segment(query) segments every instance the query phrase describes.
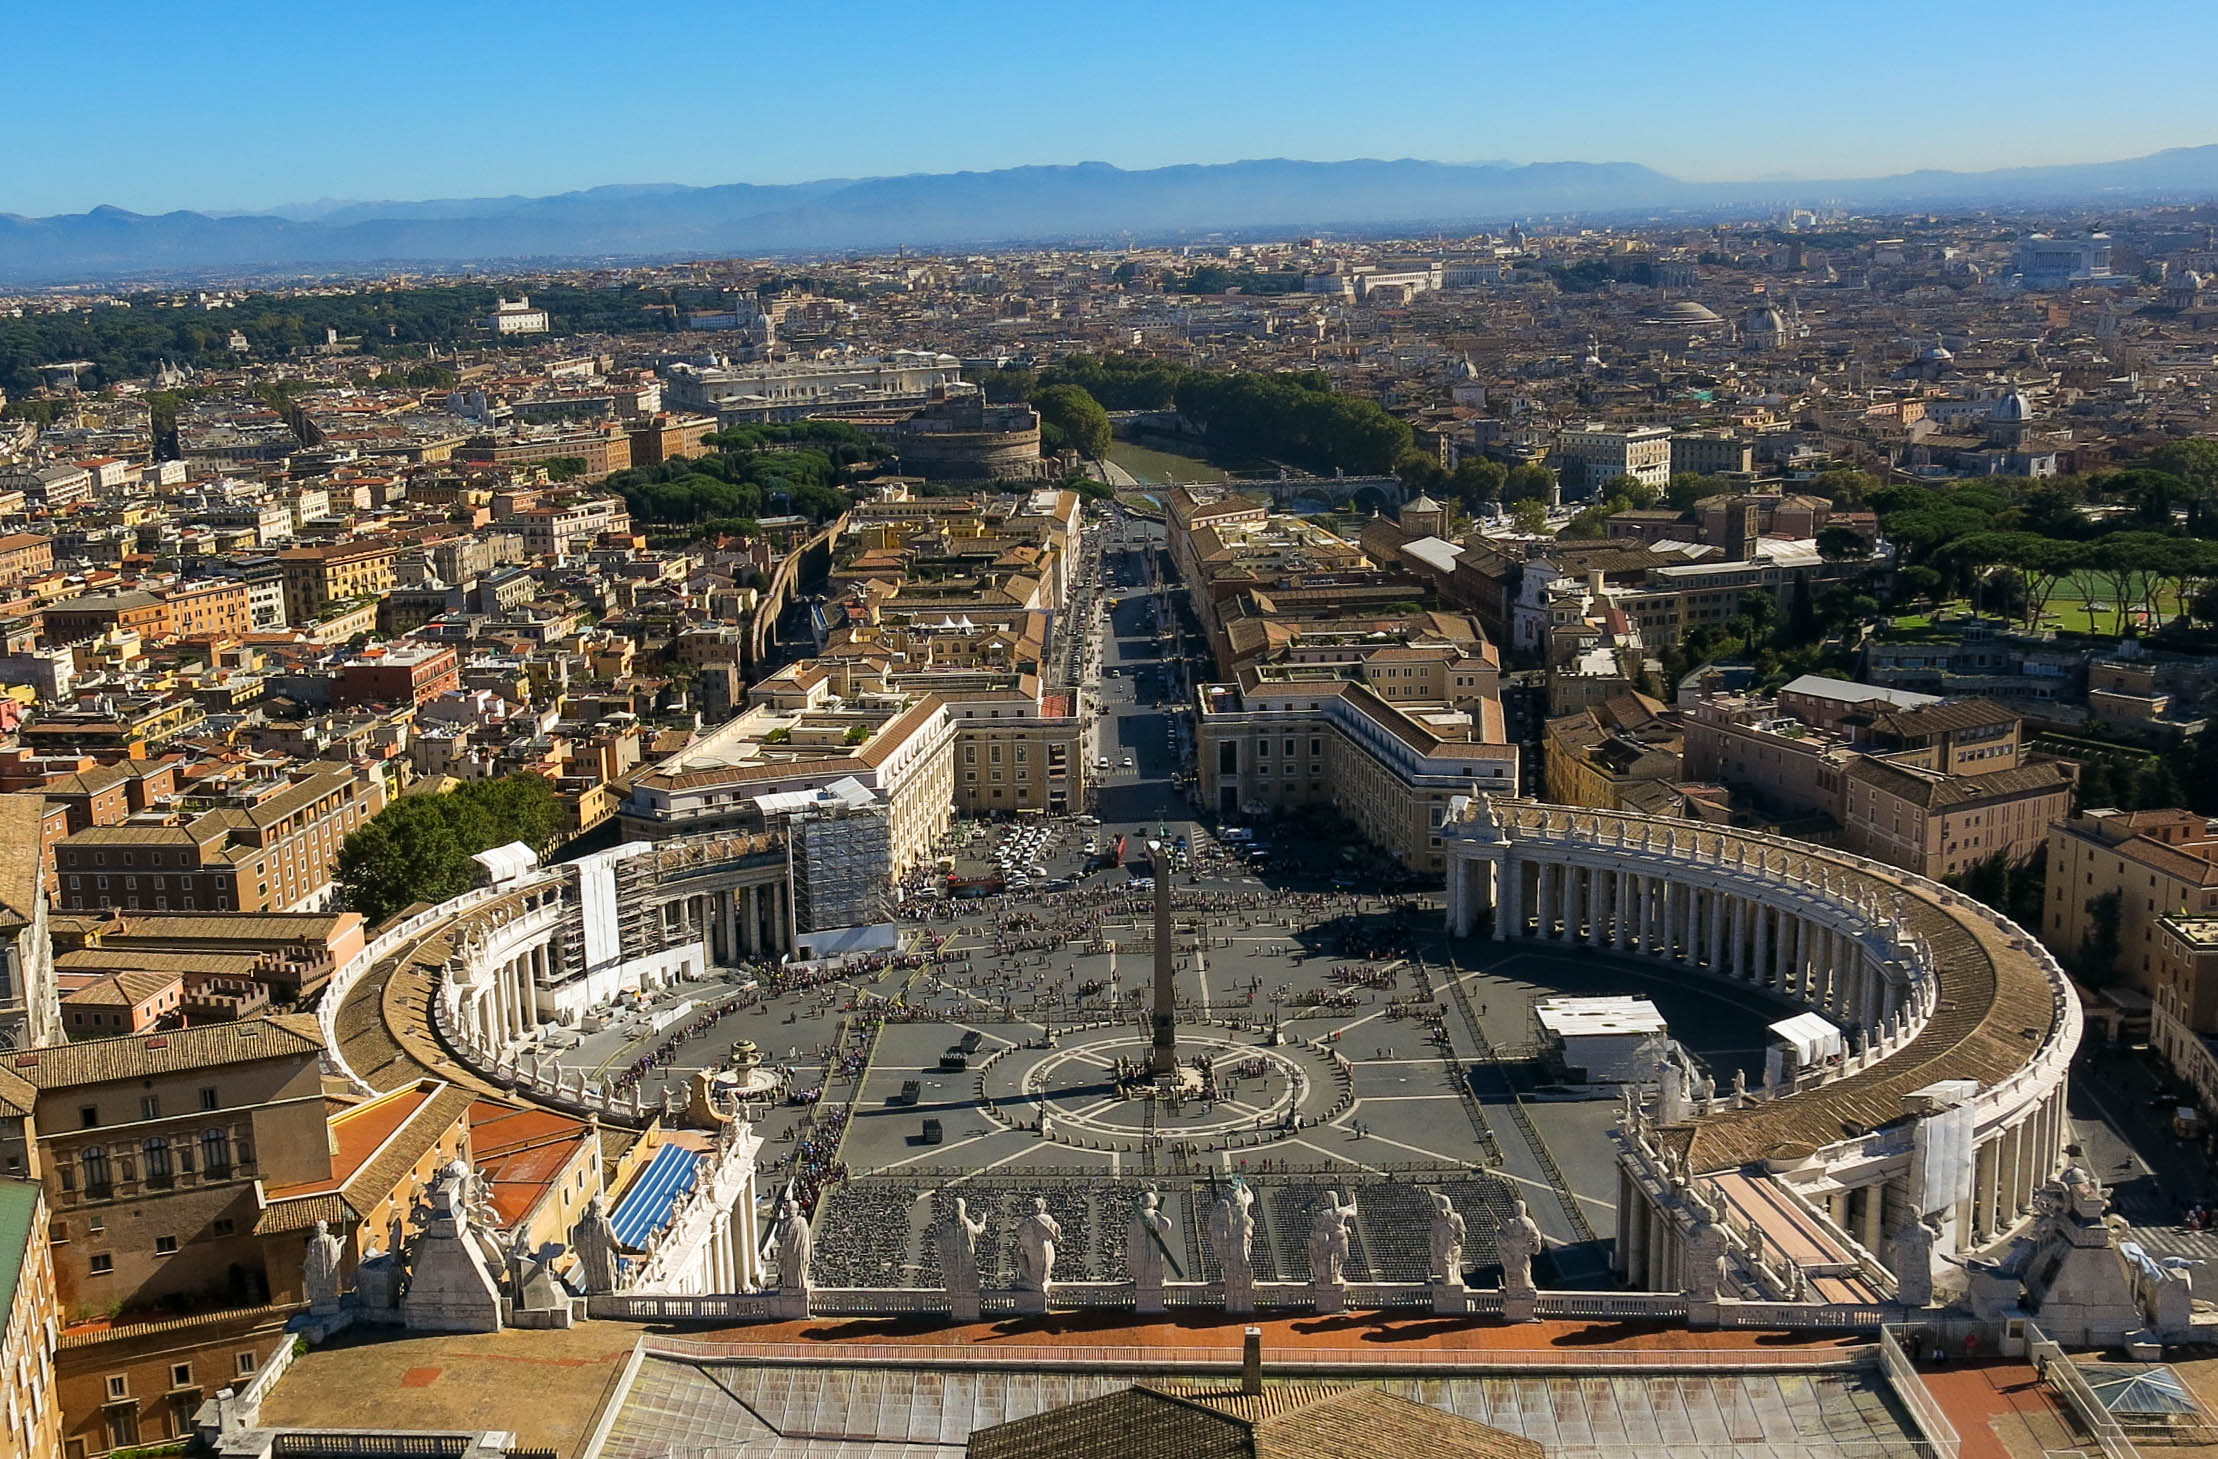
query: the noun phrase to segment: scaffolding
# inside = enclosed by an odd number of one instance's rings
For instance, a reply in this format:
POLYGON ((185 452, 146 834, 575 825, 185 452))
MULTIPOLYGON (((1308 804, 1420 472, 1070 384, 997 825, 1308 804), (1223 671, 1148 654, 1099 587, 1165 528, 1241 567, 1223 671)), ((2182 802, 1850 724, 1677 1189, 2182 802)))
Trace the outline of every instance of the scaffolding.
POLYGON ((894 920, 889 889, 892 881, 892 828, 889 808, 874 801, 867 804, 834 802, 796 814, 790 822, 796 930, 813 933, 881 924, 894 920))

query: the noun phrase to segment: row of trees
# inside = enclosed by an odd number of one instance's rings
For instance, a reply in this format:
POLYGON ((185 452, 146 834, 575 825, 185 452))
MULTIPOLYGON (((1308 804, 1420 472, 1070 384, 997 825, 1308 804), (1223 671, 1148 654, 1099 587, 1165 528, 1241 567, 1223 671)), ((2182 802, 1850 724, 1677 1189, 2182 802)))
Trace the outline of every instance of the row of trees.
POLYGON ((375 926, 418 902, 435 903, 467 891, 478 881, 475 854, 516 841, 543 853, 565 828, 566 815, 550 783, 538 775, 525 774, 465 783, 448 793, 403 795, 345 838, 337 862, 338 881, 349 905, 375 926))
MULTIPOLYGON (((234 328, 244 334, 255 353, 265 358, 321 345, 327 328, 346 338, 359 337, 366 352, 405 355, 485 337, 484 323, 499 291, 490 285, 456 284, 399 289, 369 289, 356 294, 284 297, 250 292, 228 308, 206 311, 168 306, 169 294, 130 294, 124 304, 0 319, 0 388, 17 397, 42 384, 41 363, 83 359, 96 366, 81 379, 89 390, 148 375, 164 360, 189 367, 231 360, 228 338, 234 328)), ((548 309, 558 330, 582 332, 622 331, 670 327, 673 315, 669 290, 632 287, 596 289, 542 283, 529 289, 535 305, 548 309)))
POLYGON ((715 453, 695 458, 680 458, 611 474, 604 484, 622 496, 636 521, 666 525, 735 524, 767 514, 794 513, 820 522, 836 516, 853 502, 844 487, 855 467, 880 460, 883 448, 858 429, 838 422, 804 421, 739 427, 705 438, 715 453))
POLYGON ((1411 428, 1371 401, 1336 393, 1322 371, 1221 374, 1193 370, 1180 380, 1174 397, 1177 410, 1217 442, 1238 452, 1301 465, 1320 473, 1338 470, 1353 474, 1389 473, 1412 446, 1411 428))

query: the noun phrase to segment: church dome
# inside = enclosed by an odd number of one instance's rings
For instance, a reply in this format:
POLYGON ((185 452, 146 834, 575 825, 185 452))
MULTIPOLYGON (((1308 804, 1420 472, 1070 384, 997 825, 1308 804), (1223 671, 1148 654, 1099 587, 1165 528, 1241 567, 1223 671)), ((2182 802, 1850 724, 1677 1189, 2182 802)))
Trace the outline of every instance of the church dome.
POLYGON ((1722 318, 1716 312, 1700 302, 1691 300, 1678 300, 1665 305, 1657 317, 1668 323, 1691 325, 1708 325, 1722 323, 1722 318))
POLYGON ((1990 418, 1999 423, 2023 423, 2032 419, 2034 414, 2031 404, 2022 393, 2012 390, 1997 401, 1990 418))
POLYGON ((1750 310, 1745 321, 1745 331, 1752 336, 1762 336, 1783 337, 1786 331, 1784 319, 1775 307, 1762 306, 1750 310))

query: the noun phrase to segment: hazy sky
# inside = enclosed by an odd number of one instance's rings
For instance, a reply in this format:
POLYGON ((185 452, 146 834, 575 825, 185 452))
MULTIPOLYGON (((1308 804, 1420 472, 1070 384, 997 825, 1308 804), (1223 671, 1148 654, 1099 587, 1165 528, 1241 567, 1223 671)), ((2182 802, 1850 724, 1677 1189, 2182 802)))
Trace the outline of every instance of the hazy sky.
POLYGON ((139 211, 248 208, 327 197, 389 199, 555 192, 613 182, 764 182, 1096 160, 1134 167, 1249 157, 1637 161, 1686 178, 1820 177, 2111 159, 2218 140, 2208 81, 2167 47, 2207 26, 2206 4, 1877 3, 1849 6, 1715 0, 1699 5, 1466 0, 1462 5, 1121 0, 739 3, 636 7, 565 0, 195 5, 117 0, 61 5, 9 4, 0 130, 0 211, 37 215, 111 204, 139 211))

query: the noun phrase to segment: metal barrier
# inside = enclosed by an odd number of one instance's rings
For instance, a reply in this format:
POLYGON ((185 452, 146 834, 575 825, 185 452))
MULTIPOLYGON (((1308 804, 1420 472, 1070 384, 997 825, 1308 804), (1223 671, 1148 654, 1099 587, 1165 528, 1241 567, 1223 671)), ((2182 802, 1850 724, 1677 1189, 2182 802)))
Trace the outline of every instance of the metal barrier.
MULTIPOLYGON (((685 1362, 949 1368, 1070 1369, 1100 1372, 1211 1374, 1239 1372, 1242 1358, 1237 1347, 1091 1346, 1056 1347, 989 1341, 975 1343, 845 1342, 840 1343, 707 1341, 656 1333, 642 1338, 641 1349, 650 1356, 685 1362)), ((1869 1362, 1869 1347, 1818 1342, 1799 1347, 1690 1348, 1677 1344, 1652 1348, 1575 1346, 1523 1349, 1368 1346, 1361 1348, 1283 1347, 1271 1349, 1268 1367, 1275 1376, 1376 1372, 1514 1369, 1834 1370, 1859 1367, 1869 1362)))
POLYGON ((1898 1325, 1882 1326, 1879 1348, 1881 1368, 1891 1390, 1909 1413, 1913 1422, 1940 1459, 1959 1459, 1961 1444, 1960 1436, 1916 1371, 1897 1338, 1898 1325))
POLYGON ((2028 1358, 2042 1379, 2061 1393, 2083 1427, 2094 1437, 2108 1459, 2138 1459, 2138 1450, 2117 1421, 2111 1417, 2067 1353, 2032 1322, 2025 1323, 2028 1358))

